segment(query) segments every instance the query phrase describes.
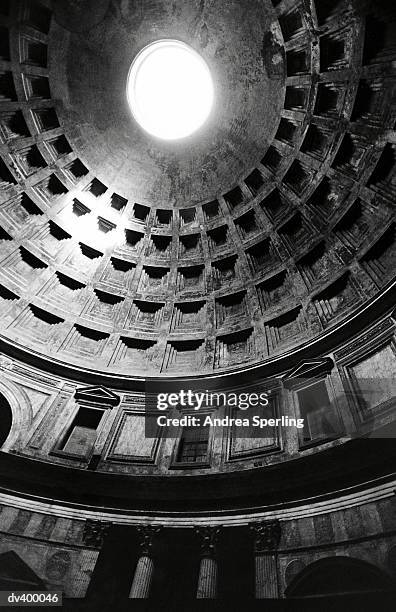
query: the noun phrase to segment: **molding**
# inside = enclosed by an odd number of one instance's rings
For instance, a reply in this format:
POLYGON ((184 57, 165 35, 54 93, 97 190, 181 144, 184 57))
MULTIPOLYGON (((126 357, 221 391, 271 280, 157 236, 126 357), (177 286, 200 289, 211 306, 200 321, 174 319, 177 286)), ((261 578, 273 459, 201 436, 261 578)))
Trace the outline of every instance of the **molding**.
POLYGON ((357 336, 352 341, 348 341, 345 345, 334 353, 334 357, 337 364, 359 360, 359 357, 363 357, 368 353, 375 351, 375 349, 386 343, 386 341, 391 339, 394 334, 394 324, 391 318, 389 316, 367 329, 357 336))
POLYGON ((375 485, 373 482, 371 487, 359 492, 351 491, 330 500, 323 500, 307 499, 302 501, 301 505, 295 505, 289 508, 282 508, 274 510, 254 509, 245 510, 238 513, 228 513, 220 510, 209 515, 204 513, 195 513, 189 516, 178 516, 175 512, 161 513, 156 511, 152 513, 122 512, 109 508, 102 508, 98 511, 75 505, 62 505, 53 501, 43 501, 35 499, 22 498, 12 494, 0 493, 0 505, 26 510, 38 513, 55 515, 59 517, 74 520, 88 520, 99 521, 120 525, 144 525, 148 523, 152 526, 181 528, 185 527, 212 526, 240 526, 249 525, 253 522, 278 520, 283 521, 296 520, 314 516, 326 514, 392 498, 395 494, 396 478, 385 484, 375 485))
POLYGON ((335 365, 333 360, 327 356, 323 358, 305 360, 299 364, 284 376, 281 377, 286 388, 290 389, 302 382, 324 378, 329 374, 330 374, 335 365))
POLYGON ((103 386, 93 386, 76 389, 74 396, 77 403, 82 405, 93 406, 102 406, 106 408, 112 408, 116 406, 120 403, 120 397, 103 386))
MULTIPOLYGON (((263 442, 262 446, 257 446, 238 452, 233 452, 233 445, 238 438, 235 434, 236 427, 233 425, 225 432, 227 448, 227 453, 225 463, 231 463, 243 460, 260 460, 270 454, 280 454, 284 449, 285 435, 280 426, 274 426, 274 437, 273 444, 269 445, 264 445, 265 436, 262 436, 263 442)), ((278 393, 274 393, 269 397, 270 402, 267 408, 270 408, 271 412, 268 418, 279 418, 280 412, 280 398, 278 393)), ((232 407, 226 413, 231 417, 236 416, 238 411, 232 407)))
POLYGON ((130 418, 140 418, 144 419, 146 414, 144 410, 129 409, 124 405, 112 425, 106 445, 107 449, 104 455, 106 461, 114 463, 126 463, 133 466, 138 464, 141 465, 157 465, 158 450, 162 440, 162 433, 159 429, 157 436, 152 439, 152 445, 150 455, 138 455, 140 456, 117 454, 115 451, 127 420, 130 418))
POLYGON ((393 466, 396 454, 396 449, 392 439, 369 439, 351 438, 347 443, 333 445, 318 453, 307 452, 287 462, 280 462, 265 467, 226 472, 179 475, 164 478, 163 475, 141 474, 135 476, 88 470, 25 457, 17 454, 0 452, 0 491, 42 500, 56 500, 60 505, 81 506, 94 510, 104 507, 117 509, 131 513, 161 514, 179 516, 199 515, 216 516, 220 507, 222 513, 236 514, 246 510, 252 514, 259 509, 276 509, 305 504, 305 500, 331 499, 342 495, 344 491, 360 491, 366 489, 370 482, 387 482, 394 474, 393 466))

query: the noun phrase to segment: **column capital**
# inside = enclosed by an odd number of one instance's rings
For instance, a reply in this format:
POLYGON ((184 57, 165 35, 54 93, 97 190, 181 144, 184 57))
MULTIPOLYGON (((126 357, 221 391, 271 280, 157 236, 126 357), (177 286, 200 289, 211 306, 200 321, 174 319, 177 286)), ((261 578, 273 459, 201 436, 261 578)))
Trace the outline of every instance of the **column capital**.
POLYGON ((281 528, 279 520, 274 520, 272 521, 262 521, 251 524, 250 528, 254 535, 254 549, 256 554, 266 553, 275 551, 279 544, 281 533, 281 528))
POLYGON ((85 523, 82 538, 85 545, 97 548, 101 548, 104 540, 111 526, 111 523, 88 519, 85 523))
POLYGON ((216 549, 220 528, 212 526, 200 526, 195 528, 195 532, 201 539, 201 558, 213 558, 216 553, 216 549))
POLYGON ((160 533, 162 529, 162 526, 143 525, 141 526, 137 526, 137 530, 139 538, 139 542, 142 556, 146 556, 151 557, 152 553, 154 537, 160 533))

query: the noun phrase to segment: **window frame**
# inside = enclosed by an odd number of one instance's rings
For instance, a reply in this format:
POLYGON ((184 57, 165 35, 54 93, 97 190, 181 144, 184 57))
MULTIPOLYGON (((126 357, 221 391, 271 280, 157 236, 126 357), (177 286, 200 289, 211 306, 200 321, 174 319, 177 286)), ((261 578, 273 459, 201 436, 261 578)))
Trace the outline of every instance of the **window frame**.
POLYGON ((299 450, 304 450, 335 441, 343 436, 343 431, 344 426, 334 388, 331 382, 331 375, 326 375, 324 376, 304 379, 295 386, 292 391, 293 395, 293 402, 295 409, 297 419, 300 418, 304 419, 304 428, 298 430, 298 444, 299 450), (338 434, 330 435, 312 439, 307 442, 304 437, 305 425, 306 419, 301 409, 302 405, 299 398, 299 393, 304 390, 319 384, 324 384, 329 400, 329 405, 333 407, 334 416, 338 423, 340 430, 338 434))
MULTIPOLYGON (((180 448, 183 437, 183 431, 186 427, 179 426, 177 429, 177 435, 173 446, 173 450, 169 469, 173 470, 206 469, 212 467, 213 447, 214 431, 215 427, 209 426, 207 447, 206 460, 201 462, 187 462, 179 461, 178 456, 179 458, 180 448)), ((214 411, 198 411, 200 412, 183 411, 180 416, 200 416, 201 418, 205 418, 210 415, 214 418, 214 411)))
POLYGON ((49 454, 68 459, 79 461, 88 464, 95 453, 96 444, 100 434, 104 427, 110 412, 105 406, 94 406, 84 402, 78 403, 76 402, 73 410, 67 421, 59 434, 55 445, 49 454), (81 409, 88 409, 102 413, 97 426, 94 430, 96 433, 95 441, 94 442, 84 455, 82 455, 64 450, 64 447, 72 434, 74 422, 75 422, 81 409))

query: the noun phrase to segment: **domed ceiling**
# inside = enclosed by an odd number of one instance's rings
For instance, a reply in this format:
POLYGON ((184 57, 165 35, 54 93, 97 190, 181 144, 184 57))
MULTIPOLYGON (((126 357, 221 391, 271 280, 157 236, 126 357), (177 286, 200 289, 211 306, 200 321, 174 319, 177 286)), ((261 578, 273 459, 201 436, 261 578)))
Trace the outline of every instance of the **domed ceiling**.
POLYGON ((394 68, 391 61, 396 11, 377 2, 319 1, 314 3, 261 0, 112 2, 83 6, 76 2, 67 12, 65 2, 2 2, 0 10, 0 287, 1 333, 8 341, 54 360, 100 371, 135 376, 221 372, 264 362, 322 336, 348 318, 391 282, 396 260, 394 216, 395 148, 394 68), (193 136, 177 142, 164 142, 147 135, 135 122, 126 101, 126 82, 131 62, 144 46, 165 37, 189 43, 204 59, 212 72, 216 90, 215 106, 209 121, 193 136))
POLYGON ((266 33, 270 30, 274 12, 269 2, 254 0, 248 4, 235 0, 224 2, 174 2, 156 0, 147 10, 141 2, 113 2, 103 22, 84 33, 70 33, 58 26, 53 28, 53 44, 50 48, 50 80, 52 96, 59 101, 58 112, 61 123, 70 128, 69 137, 91 171, 107 185, 114 185, 128 200, 155 207, 186 207, 210 200, 224 192, 250 169, 254 167, 273 137, 282 107, 285 83, 283 78, 271 79, 265 69, 262 48, 266 33), (216 104, 210 120, 198 134, 174 143, 165 142, 148 136, 133 119, 126 99, 126 83, 131 63, 141 49, 153 41, 162 39, 177 39, 188 43, 206 60, 212 73, 216 90, 216 104))

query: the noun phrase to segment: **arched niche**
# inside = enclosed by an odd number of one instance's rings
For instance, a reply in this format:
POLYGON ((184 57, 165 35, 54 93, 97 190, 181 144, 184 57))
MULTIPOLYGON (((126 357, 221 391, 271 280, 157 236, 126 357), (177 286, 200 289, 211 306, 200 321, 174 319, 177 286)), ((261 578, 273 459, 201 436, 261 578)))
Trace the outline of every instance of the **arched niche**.
POLYGON ((377 592, 392 589, 392 580, 386 573, 370 563, 354 558, 339 556, 319 560, 309 565, 295 577, 287 588, 285 594, 289 598, 297 598, 352 594, 354 593, 377 592))
POLYGON ((5 422, 7 422, 7 413, 9 419, 11 411, 11 418, 10 429, 4 424, 4 430, 7 434, 0 446, 0 451, 6 451, 17 448, 19 441, 23 439, 24 434, 28 432, 31 426, 33 415, 31 405, 25 391, 6 378, 1 376, 0 370, 0 410, 1 420, 5 415, 5 422))
POLYGON ((389 569, 394 576, 396 577, 396 546, 393 546, 389 551, 387 559, 389 569))
POLYGON ((12 425, 12 420, 13 420, 11 407, 5 397, 0 392, 0 449, 2 449, 4 444, 8 438, 11 431, 12 425))

